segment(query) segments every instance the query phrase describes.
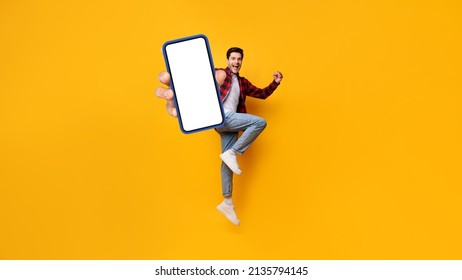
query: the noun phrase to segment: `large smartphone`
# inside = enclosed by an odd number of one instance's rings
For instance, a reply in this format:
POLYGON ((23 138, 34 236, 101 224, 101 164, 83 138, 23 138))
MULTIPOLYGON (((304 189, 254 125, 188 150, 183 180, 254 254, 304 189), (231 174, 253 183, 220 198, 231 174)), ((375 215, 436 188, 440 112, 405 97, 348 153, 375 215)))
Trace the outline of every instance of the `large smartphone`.
POLYGON ((223 107, 219 88, 215 76, 215 71, 208 39, 205 35, 201 34, 164 42, 162 49, 167 69, 171 76, 170 86, 174 93, 174 99, 177 111, 180 128, 183 133, 190 133, 218 127, 223 125, 225 120, 223 107))

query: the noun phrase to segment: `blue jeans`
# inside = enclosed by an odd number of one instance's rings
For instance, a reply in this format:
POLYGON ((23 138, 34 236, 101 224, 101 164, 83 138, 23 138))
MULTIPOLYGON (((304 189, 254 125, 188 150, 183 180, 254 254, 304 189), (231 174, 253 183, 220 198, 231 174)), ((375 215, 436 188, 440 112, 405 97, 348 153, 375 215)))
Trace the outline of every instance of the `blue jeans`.
MULTIPOLYGON (((245 152, 256 139, 266 126, 266 121, 262 118, 250 114, 244 113, 226 112, 225 117, 225 125, 215 130, 221 135, 222 153, 230 149, 241 155, 245 152), (242 135, 238 138, 239 131, 243 131, 242 135)), ((233 173, 223 161, 221 165, 222 189, 222 193, 225 197, 233 195, 232 194, 233 185, 232 180, 233 173)))

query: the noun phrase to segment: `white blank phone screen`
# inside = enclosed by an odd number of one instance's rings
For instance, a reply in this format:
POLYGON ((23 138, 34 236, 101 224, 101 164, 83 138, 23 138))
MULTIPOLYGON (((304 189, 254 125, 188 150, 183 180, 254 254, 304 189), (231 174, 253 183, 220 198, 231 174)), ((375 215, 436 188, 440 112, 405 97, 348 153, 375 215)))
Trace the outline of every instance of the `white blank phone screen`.
POLYGON ((167 56, 178 108, 183 128, 186 132, 221 124, 223 120, 221 105, 215 82, 215 72, 211 65, 211 59, 207 50, 206 42, 204 38, 199 37, 193 39, 170 44, 165 47, 165 51, 167 56))

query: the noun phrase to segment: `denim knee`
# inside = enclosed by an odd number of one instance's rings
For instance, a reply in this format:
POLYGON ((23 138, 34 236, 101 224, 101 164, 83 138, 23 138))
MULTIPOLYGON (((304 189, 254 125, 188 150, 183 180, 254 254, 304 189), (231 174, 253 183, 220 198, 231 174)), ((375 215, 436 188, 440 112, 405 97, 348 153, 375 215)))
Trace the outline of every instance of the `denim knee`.
POLYGON ((266 128, 267 124, 266 120, 262 118, 259 118, 257 122, 256 121, 256 126, 262 130, 266 128))

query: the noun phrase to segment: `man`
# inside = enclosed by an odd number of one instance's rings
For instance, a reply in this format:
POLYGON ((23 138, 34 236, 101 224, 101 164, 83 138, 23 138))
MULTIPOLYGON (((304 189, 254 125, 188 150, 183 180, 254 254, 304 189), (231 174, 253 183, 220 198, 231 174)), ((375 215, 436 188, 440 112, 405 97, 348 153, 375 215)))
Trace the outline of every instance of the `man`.
MULTIPOLYGON (((223 215, 236 225, 241 224, 235 212, 232 197, 233 184, 232 179, 233 173, 241 176, 241 171, 237 161, 236 155, 242 155, 256 139, 266 126, 266 121, 262 118, 247 113, 245 103, 247 96, 264 99, 271 95, 279 85, 283 77, 279 71, 276 71, 273 76, 273 81, 266 87, 262 89, 254 86, 246 78, 239 76, 239 71, 242 65, 244 54, 242 48, 232 47, 227 52, 227 63, 228 67, 225 69, 216 69, 216 78, 219 85, 225 113, 225 125, 215 130, 220 134, 222 147, 222 153, 220 157, 222 161, 221 169, 223 202, 216 207, 223 215), (243 131, 242 135, 238 137, 239 131, 243 131)), ((177 114, 173 101, 173 91, 160 87, 156 89, 156 95, 167 100, 167 112, 176 118, 177 114)), ((169 74, 163 71, 159 76, 159 80, 168 86, 170 79, 169 74)))

